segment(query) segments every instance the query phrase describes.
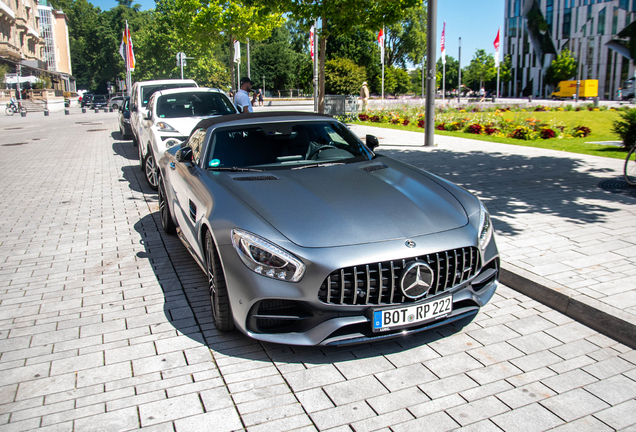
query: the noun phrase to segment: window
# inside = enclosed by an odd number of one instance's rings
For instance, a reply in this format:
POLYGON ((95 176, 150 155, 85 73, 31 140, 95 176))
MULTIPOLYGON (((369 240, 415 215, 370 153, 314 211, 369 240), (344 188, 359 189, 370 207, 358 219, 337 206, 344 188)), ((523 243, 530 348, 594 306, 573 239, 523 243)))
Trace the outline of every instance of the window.
POLYGON ((553 23, 553 4, 554 0, 547 0, 546 3, 546 21, 548 25, 548 29, 549 27, 550 31, 553 23))
POLYGON ((617 33, 618 21, 618 17, 619 13, 618 12, 619 8, 615 6, 614 5, 612 24, 612 34, 616 34, 617 33))
POLYGON ((193 133, 189 140, 187 144, 192 150, 193 156, 193 160, 196 165, 199 165, 200 160, 201 156, 202 144, 204 140, 206 135, 207 129, 203 128, 199 128, 196 132, 193 133))
POLYGON ((628 0, 620 0, 619 3, 619 8, 624 10, 628 10, 628 0))
MULTIPOLYGON (((156 109, 158 118, 171 118, 201 116, 208 116, 232 114, 237 112, 227 97, 221 93, 217 92, 211 92, 191 91, 193 92, 169 94, 163 95, 157 100, 156 109)), ((148 106, 153 106, 152 102, 154 94, 148 106)))
POLYGON ((606 34, 605 33, 606 10, 606 9, 607 8, 604 8, 599 11, 598 19, 597 34, 602 35, 606 34))
POLYGON ((571 13, 572 15, 571 9, 565 9, 563 17, 562 38, 564 39, 568 39, 570 38, 571 30, 571 13))

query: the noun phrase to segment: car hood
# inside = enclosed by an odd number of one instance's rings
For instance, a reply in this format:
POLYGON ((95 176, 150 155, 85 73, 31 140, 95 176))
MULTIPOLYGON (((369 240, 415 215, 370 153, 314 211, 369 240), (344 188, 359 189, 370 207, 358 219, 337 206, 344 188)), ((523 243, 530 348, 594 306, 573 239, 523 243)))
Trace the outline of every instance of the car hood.
POLYGON ((432 176, 393 161, 372 162, 291 170, 278 170, 267 173, 238 173, 216 172, 210 174, 234 193, 289 240, 302 247, 331 247, 409 238, 450 230, 464 226, 469 222, 466 212, 458 200, 432 176))

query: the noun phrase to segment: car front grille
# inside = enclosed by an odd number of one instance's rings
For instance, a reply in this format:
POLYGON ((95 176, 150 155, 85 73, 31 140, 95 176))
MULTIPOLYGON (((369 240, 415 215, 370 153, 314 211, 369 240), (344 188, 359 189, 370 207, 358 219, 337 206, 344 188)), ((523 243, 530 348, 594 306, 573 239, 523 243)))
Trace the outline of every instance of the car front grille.
POLYGON ((327 304, 346 305, 371 305, 408 303, 420 300, 448 290, 462 283, 476 275, 479 268, 479 254, 477 248, 471 247, 466 247, 405 259, 358 265, 340 269, 331 273, 321 285, 318 295, 320 301, 327 304), (412 299, 403 295, 400 282, 403 270, 410 264, 416 261, 425 262, 433 272, 433 282, 427 294, 423 298, 412 299))

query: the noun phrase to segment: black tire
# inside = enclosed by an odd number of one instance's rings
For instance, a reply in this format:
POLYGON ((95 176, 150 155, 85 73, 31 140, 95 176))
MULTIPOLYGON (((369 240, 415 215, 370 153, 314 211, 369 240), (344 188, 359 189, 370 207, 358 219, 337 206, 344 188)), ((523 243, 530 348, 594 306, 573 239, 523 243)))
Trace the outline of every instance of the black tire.
POLYGON ((158 190, 159 178, 159 174, 157 164, 153 154, 152 149, 149 148, 145 157, 144 166, 144 171, 146 180, 149 186, 154 190, 158 190))
POLYGON ((14 114, 14 111, 12 107, 6 107, 5 112, 6 115, 11 116, 14 114))
POLYGON ((211 234, 207 230, 205 238, 206 268, 212 313, 217 330, 224 332, 229 332, 235 329, 227 288, 222 267, 219 261, 218 256, 211 234))
POLYGON ((624 168, 624 177, 627 183, 631 186, 636 186, 636 145, 630 151, 627 156, 625 161, 624 168))
POLYGON ((112 104, 111 108, 116 110, 117 108, 118 110, 118 105, 116 104, 112 104))
POLYGON ((164 231, 168 234, 172 235, 176 234, 176 225, 173 220, 167 200, 164 182, 160 180, 160 184, 158 194, 159 208, 161 219, 162 227, 164 231))

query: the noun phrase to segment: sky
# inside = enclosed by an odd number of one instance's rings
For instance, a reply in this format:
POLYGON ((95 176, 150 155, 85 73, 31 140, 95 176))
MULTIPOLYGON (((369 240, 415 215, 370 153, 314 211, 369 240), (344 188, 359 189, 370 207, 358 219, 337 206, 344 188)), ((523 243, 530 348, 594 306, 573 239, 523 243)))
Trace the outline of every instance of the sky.
MULTIPOLYGON (((459 38, 462 37, 462 67, 469 64, 477 49, 485 49, 488 54, 495 54, 493 43, 496 37, 498 28, 504 26, 504 0, 437 0, 437 38, 436 43, 437 57, 441 56, 440 49, 440 41, 444 20, 446 24, 446 49, 447 55, 457 59, 458 57, 459 38)), ((118 4, 116 0, 88 0, 103 10, 111 9, 118 4)), ((155 5, 154 0, 133 0, 133 4, 137 3, 141 5, 141 10, 154 9, 155 5)), ((502 34, 500 51, 503 51, 503 36, 502 34)))

